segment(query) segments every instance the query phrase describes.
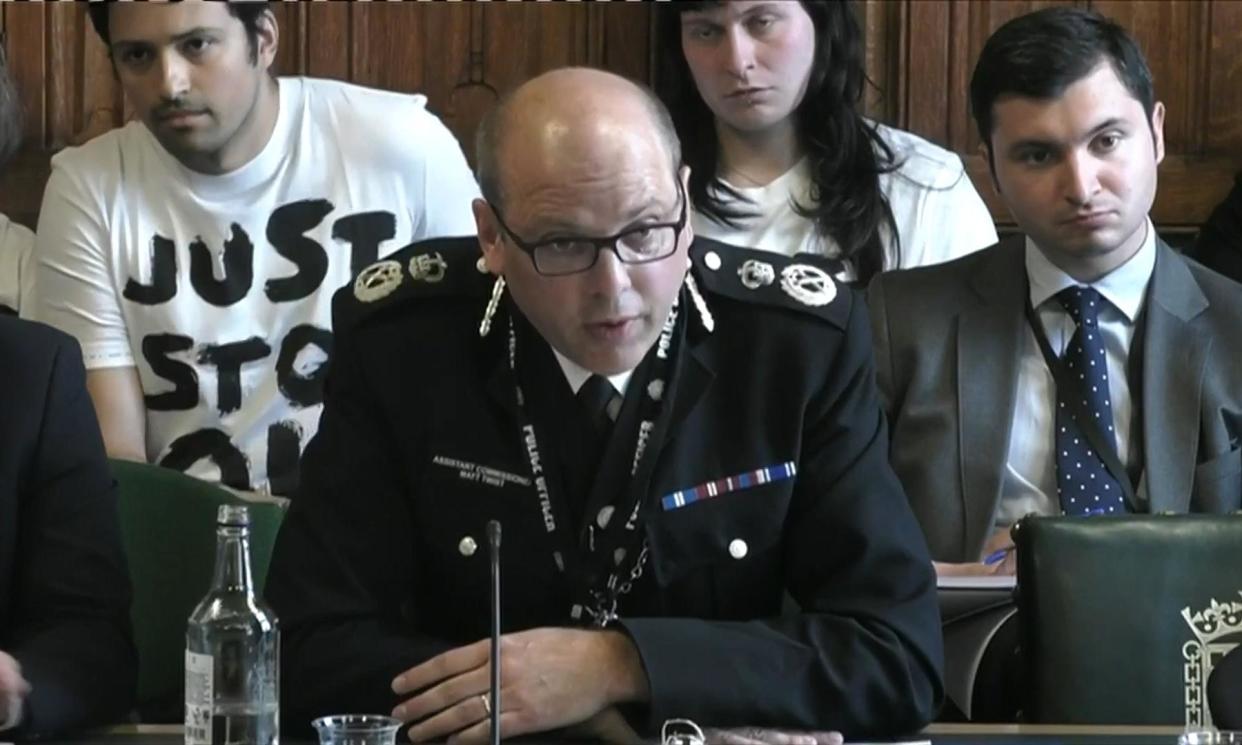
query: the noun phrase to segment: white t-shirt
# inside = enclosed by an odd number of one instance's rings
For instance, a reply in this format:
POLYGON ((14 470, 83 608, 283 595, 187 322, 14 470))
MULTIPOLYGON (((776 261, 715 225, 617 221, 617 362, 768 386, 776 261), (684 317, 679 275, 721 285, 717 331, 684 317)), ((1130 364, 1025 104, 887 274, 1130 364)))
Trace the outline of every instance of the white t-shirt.
POLYGON ((10 220, 4 215, 0 213, 0 304, 20 313, 22 308, 22 303, 28 300, 33 277, 29 264, 29 260, 34 242, 34 234, 26 227, 10 220))
MULTIPOLYGON (((879 186, 889 202, 900 241, 900 262, 893 263, 891 241, 886 241, 885 269, 909 268, 945 262, 997 243, 997 236, 993 220, 956 155, 913 134, 880 125, 877 130, 893 152, 899 167, 893 172, 879 175, 879 186)), ((836 256, 840 251, 831 239, 819 233, 813 221, 795 212, 794 204, 811 205, 811 170, 805 157, 785 173, 764 187, 732 187, 753 202, 739 207, 759 214, 743 222, 738 229, 725 226, 696 211, 692 224, 696 234, 731 244, 789 255, 808 253, 836 256)), ((856 279, 856 268, 848 265, 840 279, 856 279)))
POLYGON ((425 98, 325 80, 281 78, 278 120, 269 142, 252 161, 225 175, 207 175, 189 170, 166 151, 143 124, 135 122, 54 156, 37 232, 33 316, 78 337, 88 370, 136 365, 147 405, 147 459, 237 488, 286 494, 292 489, 301 450, 317 429, 326 366, 331 354, 331 298, 360 268, 419 239, 475 233, 470 203, 479 193, 460 147, 448 129, 425 108, 425 98))

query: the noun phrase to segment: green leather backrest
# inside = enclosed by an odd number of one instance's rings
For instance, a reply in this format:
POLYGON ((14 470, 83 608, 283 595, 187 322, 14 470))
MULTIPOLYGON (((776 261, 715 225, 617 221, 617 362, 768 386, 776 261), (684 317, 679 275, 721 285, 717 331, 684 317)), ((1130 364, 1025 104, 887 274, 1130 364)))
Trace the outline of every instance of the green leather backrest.
POLYGON ((1136 515, 1120 517, 1040 517, 1024 519, 1015 531, 1018 554, 1018 594, 1027 685, 1024 721, 1044 723, 1205 725, 1208 721, 1204 685, 1212 664, 1242 638, 1242 515, 1136 515))
POLYGON ((184 658, 186 623, 191 612, 209 588, 214 564, 216 510, 221 504, 245 504, 250 508, 252 573, 260 593, 283 512, 278 504, 242 502, 232 492, 172 470, 128 461, 111 460, 112 469, 119 488, 120 523, 134 591, 131 616, 139 661, 137 709, 142 722, 181 722, 183 715, 184 658))

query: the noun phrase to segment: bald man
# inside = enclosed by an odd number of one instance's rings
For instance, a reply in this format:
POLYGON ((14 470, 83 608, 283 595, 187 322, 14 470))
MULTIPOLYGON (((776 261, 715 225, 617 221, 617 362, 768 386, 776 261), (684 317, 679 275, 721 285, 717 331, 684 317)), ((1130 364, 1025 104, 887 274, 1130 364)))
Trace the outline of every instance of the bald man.
POLYGON ((452 736, 479 743, 488 737, 489 554, 486 523, 502 523, 501 733, 607 737, 651 733, 669 718, 688 717, 704 725, 776 727, 870 737, 917 730, 930 719, 941 697, 939 624, 928 552, 887 459, 887 435, 873 380, 868 321, 861 301, 812 258, 791 259, 694 239, 687 218, 686 171, 668 115, 646 89, 601 71, 566 68, 529 81, 501 103, 479 130, 478 161, 483 199, 473 202, 478 239, 426 241, 364 271, 335 301, 336 354, 319 432, 305 453, 305 478, 281 531, 267 588, 284 628, 285 727, 300 731, 313 716, 346 711, 392 711, 415 742, 452 736), (781 615, 786 590, 801 609, 781 615))

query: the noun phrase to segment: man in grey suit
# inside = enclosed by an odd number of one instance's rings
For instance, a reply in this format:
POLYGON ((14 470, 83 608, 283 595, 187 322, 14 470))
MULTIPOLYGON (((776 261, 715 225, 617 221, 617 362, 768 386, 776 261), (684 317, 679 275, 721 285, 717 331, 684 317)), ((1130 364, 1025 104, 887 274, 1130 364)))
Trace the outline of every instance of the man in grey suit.
POLYGON ((1119 26, 1090 11, 1055 7, 1013 19, 987 41, 971 80, 971 103, 996 188, 1025 235, 947 264, 878 276, 869 289, 879 382, 891 424, 891 457, 929 541, 939 574, 1011 573, 1015 565, 1008 527, 1028 513, 1225 512, 1239 509, 1242 498, 1242 355, 1235 344, 1242 327, 1242 287, 1176 254, 1157 236, 1149 218, 1163 149, 1164 106, 1155 100, 1150 72, 1136 44, 1119 26))

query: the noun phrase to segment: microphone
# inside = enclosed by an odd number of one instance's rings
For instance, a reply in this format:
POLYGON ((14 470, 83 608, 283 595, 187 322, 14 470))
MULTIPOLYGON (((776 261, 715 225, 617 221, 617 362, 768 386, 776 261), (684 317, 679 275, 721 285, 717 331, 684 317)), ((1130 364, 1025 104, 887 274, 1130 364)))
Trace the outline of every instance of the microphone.
POLYGON ((500 739, 499 725, 500 705, 500 666, 499 653, 500 625, 500 571, 499 554, 501 539, 501 526, 498 520, 489 520, 486 527, 489 549, 490 564, 491 614, 490 659, 489 720, 491 741, 492 745, 499 745, 500 739))
POLYGON ((1242 645, 1229 652, 1213 670, 1207 682, 1207 697, 1214 725, 1221 730, 1233 730, 1242 729, 1242 645))

